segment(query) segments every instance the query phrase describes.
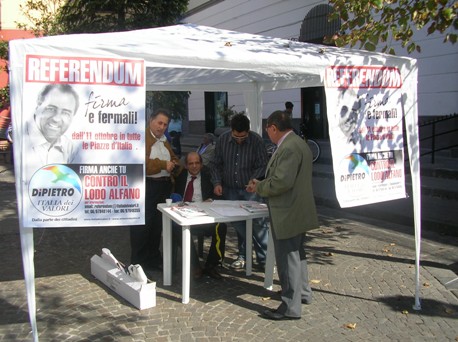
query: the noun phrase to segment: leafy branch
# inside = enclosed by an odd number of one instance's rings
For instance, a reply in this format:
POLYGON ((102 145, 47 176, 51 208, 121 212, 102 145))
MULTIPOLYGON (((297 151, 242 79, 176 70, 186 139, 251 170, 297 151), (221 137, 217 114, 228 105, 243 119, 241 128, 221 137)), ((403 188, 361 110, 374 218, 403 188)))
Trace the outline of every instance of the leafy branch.
POLYGON ((2 109, 8 107, 10 103, 10 98, 9 85, 6 86, 0 89, 0 109, 2 109))
POLYGON ((234 105, 227 108, 226 108, 219 112, 219 115, 223 118, 225 125, 228 125, 231 119, 234 115, 241 114, 245 114, 245 111, 243 111, 239 112, 233 109, 234 105))
POLYGON ((27 23, 26 23, 16 22, 17 28, 25 30, 32 31, 36 37, 56 35, 64 33, 63 25, 57 20, 60 14, 60 8, 67 2, 64 0, 27 0, 24 4, 20 4, 19 6, 22 13, 27 19, 27 23), (32 25, 28 24, 28 23, 32 23, 32 25))
POLYGON ((406 49, 409 54, 414 51, 421 52, 421 46, 413 40, 414 31, 425 29, 429 35, 437 32, 444 35, 444 42, 456 43, 457 39, 458 21, 457 17, 458 7, 458 2, 450 0, 329 0, 330 4, 335 11, 329 15, 329 21, 338 19, 342 20, 341 31, 325 38, 325 42, 339 46, 346 46, 355 47, 359 43, 358 47, 370 51, 375 51, 380 43, 383 51, 392 54, 396 54, 391 46, 393 41, 400 42, 401 46, 406 49))

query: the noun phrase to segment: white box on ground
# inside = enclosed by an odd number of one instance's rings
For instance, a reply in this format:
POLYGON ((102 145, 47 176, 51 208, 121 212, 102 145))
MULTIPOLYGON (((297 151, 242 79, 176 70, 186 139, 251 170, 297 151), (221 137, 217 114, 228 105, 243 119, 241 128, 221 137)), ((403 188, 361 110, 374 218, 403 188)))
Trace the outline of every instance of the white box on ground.
POLYGON ((144 284, 135 280, 97 255, 94 255, 91 259, 91 273, 98 279, 107 286, 132 304, 136 307, 141 310, 157 306, 156 305, 156 283, 152 282, 144 284))

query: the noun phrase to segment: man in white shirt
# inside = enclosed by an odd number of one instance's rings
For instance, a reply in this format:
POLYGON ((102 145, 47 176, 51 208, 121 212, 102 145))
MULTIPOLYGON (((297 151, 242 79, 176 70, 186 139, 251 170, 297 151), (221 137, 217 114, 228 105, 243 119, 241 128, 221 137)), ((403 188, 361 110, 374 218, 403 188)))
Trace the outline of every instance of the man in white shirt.
POLYGON ((170 144, 164 135, 170 119, 167 109, 157 109, 149 118, 145 139, 145 165, 146 177, 145 200, 145 225, 139 226, 131 226, 130 232, 131 252, 131 264, 140 264, 145 271, 150 271, 154 269, 162 270, 162 256, 160 252, 160 247, 162 232, 162 215, 157 209, 157 203, 164 203, 166 198, 169 198, 172 188, 172 173, 179 168, 179 160, 174 153, 170 144))

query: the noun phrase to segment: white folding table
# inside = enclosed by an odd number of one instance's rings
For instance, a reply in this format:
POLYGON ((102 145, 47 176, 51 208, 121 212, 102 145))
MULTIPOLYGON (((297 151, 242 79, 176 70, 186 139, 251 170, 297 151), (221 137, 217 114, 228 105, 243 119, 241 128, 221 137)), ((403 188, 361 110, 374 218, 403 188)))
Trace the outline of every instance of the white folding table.
MULTIPOLYGON (((252 225, 253 219, 260 218, 268 216, 268 211, 250 213, 239 206, 247 201, 214 201, 212 202, 194 202, 192 205, 204 210, 208 215, 190 218, 187 218, 179 214, 168 205, 164 203, 158 204, 157 209, 162 212, 163 228, 163 278, 164 286, 172 286, 172 220, 182 227, 182 303, 186 304, 189 303, 190 286, 190 268, 191 228, 198 225, 213 223, 217 223, 241 221, 246 221, 246 237, 252 237, 252 225)), ((266 270, 264 287, 271 289, 273 278, 273 268, 274 254, 271 241, 269 237, 266 265, 266 270)), ((246 276, 252 275, 252 243, 246 243, 246 276)))

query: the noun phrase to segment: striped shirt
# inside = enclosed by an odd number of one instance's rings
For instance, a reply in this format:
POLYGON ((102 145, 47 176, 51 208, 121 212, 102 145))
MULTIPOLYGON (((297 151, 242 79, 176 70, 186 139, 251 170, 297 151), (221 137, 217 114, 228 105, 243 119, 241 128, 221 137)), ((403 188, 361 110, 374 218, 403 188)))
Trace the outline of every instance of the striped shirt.
POLYGON ((257 133, 250 131, 248 137, 239 145, 232 136, 232 131, 227 131, 221 135, 217 141, 215 149, 215 157, 211 169, 212 182, 214 186, 219 185, 239 189, 244 189, 248 183, 250 179, 259 179, 264 178, 268 158, 266 148, 262 138, 257 133))

